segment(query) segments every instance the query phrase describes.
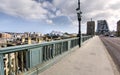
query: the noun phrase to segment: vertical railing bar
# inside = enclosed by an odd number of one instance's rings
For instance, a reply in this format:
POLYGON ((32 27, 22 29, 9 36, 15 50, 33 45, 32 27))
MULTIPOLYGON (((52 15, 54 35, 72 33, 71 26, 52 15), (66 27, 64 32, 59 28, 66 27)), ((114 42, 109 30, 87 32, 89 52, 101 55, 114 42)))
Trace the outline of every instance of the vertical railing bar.
POLYGON ((4 75, 4 63, 3 58, 3 54, 0 54, 0 75, 4 75))
POLYGON ((61 53, 63 53, 63 42, 61 42, 61 53))
POLYGON ((21 70, 23 73, 24 69, 24 64, 23 55, 23 51, 21 51, 21 70))
POLYGON ((44 46, 44 59, 46 62, 46 46, 44 46))
POLYGON ((30 68, 29 64, 30 66, 29 56, 30 58, 29 54, 29 50, 27 50, 26 53, 25 57, 26 55, 26 60, 25 58, 26 62, 26 69, 28 70, 30 68))
POLYGON ((11 75, 11 57, 9 52, 8 55, 8 63, 9 73, 8 71, 9 75, 11 75))
POLYGON ((50 44, 48 47, 48 54, 50 60, 50 44))
POLYGON ((50 60, 50 44, 48 47, 48 53, 49 55, 48 54, 50 60))
POLYGON ((45 46, 45 59, 47 62, 47 46, 45 46))
POLYGON ((46 62, 48 60, 47 57, 48 56, 47 53, 47 45, 45 46, 46 56, 46 62))
POLYGON ((57 43, 57 48, 58 54, 59 56, 59 43, 57 43))
POLYGON ((49 59, 49 51, 48 47, 50 46, 46 45, 46 57, 48 61, 49 59))
POLYGON ((58 55, 58 44, 56 42, 56 55, 58 55))
POLYGON ((55 57, 55 44, 53 44, 53 57, 55 57))
POLYGON ((45 60, 45 46, 43 46, 43 63, 45 60))
POLYGON ((57 56, 57 51, 56 42, 55 45, 55 56, 57 56))
POLYGON ((53 59, 54 56, 54 48, 52 43, 51 48, 51 55, 53 59))
POLYGON ((66 51, 68 51, 68 41, 66 41, 66 51))
POLYGON ((59 48, 60 44, 59 42, 58 45, 58 51, 60 55, 60 46, 59 48))
POLYGON ((52 45, 50 43, 50 49, 49 47, 50 55, 50 60, 52 57, 51 53, 52 53, 51 49, 52 45))
POLYGON ((57 56, 59 54, 58 45, 58 43, 56 43, 56 44, 57 56))
POLYGON ((58 54, 59 56, 59 43, 57 43, 57 48, 58 54))
POLYGON ((61 43, 59 43, 59 49, 61 55, 61 43))
POLYGON ((15 66, 16 71, 15 69, 15 75, 18 75, 18 52, 15 52, 15 60, 16 68, 15 66))
POLYGON ((60 44, 60 54, 62 54, 62 41, 60 44))

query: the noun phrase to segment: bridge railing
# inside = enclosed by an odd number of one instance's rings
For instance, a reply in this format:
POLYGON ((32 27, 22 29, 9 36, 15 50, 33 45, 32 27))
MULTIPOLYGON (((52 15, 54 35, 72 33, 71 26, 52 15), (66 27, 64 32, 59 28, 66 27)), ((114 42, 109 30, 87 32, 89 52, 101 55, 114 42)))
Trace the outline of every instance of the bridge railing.
POLYGON ((81 42, 83 43, 84 42, 89 39, 93 37, 93 35, 88 35, 90 36, 82 36, 81 42))
MULTIPOLYGON (((59 55, 63 54, 64 53, 77 46, 78 44, 78 38, 76 37, 77 38, 72 38, 68 39, 55 41, 43 43, 41 44, 23 45, 11 47, 4 48, 0 49, 0 75, 22 75, 20 74, 24 75, 24 73, 37 66, 49 60, 51 60, 59 55)), ((92 37, 90 36, 86 36, 82 37, 82 39, 83 42, 88 39, 92 37)), ((31 73, 28 75, 35 75, 37 74, 31 73)))

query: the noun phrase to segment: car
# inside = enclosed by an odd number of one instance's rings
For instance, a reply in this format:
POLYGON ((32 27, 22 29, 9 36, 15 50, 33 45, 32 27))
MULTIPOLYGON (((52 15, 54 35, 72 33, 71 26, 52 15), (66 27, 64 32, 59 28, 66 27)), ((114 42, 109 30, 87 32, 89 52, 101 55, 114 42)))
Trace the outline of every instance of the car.
POLYGON ((113 33, 112 35, 111 33, 110 37, 114 37, 113 33))

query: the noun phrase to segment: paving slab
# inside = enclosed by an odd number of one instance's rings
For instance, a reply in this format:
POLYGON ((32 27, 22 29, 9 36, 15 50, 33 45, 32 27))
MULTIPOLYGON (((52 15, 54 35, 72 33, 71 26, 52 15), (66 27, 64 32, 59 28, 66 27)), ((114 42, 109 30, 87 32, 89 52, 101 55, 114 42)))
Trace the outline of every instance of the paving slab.
POLYGON ((105 52, 107 51, 105 47, 98 36, 96 36, 86 42, 81 48, 79 48, 76 50, 72 52, 66 56, 58 62, 46 70, 39 74, 40 75, 115 75, 115 73, 113 69, 113 66, 111 65, 111 61, 109 60, 108 53, 105 52))

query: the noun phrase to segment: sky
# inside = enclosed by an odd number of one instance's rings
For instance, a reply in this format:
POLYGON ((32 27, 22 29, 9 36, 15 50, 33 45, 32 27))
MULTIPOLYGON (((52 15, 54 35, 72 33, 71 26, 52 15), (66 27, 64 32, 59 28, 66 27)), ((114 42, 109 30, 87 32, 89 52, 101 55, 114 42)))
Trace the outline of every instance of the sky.
MULTIPOLYGON (((58 31, 72 33, 77 33, 78 31, 78 23, 77 19, 76 10, 74 10, 78 7, 77 2, 79 0, 0 0, 0 32, 35 32, 48 33, 54 30, 54 31, 58 31)), ((116 30, 117 21, 120 19, 120 13, 119 15, 120 10, 119 6, 120 4, 120 0, 81 0, 82 19, 82 26, 81 24, 82 33, 85 33, 86 31, 86 24, 88 20, 89 22, 92 17, 93 21, 97 22, 97 20, 107 20, 109 27, 110 30, 116 30)))

